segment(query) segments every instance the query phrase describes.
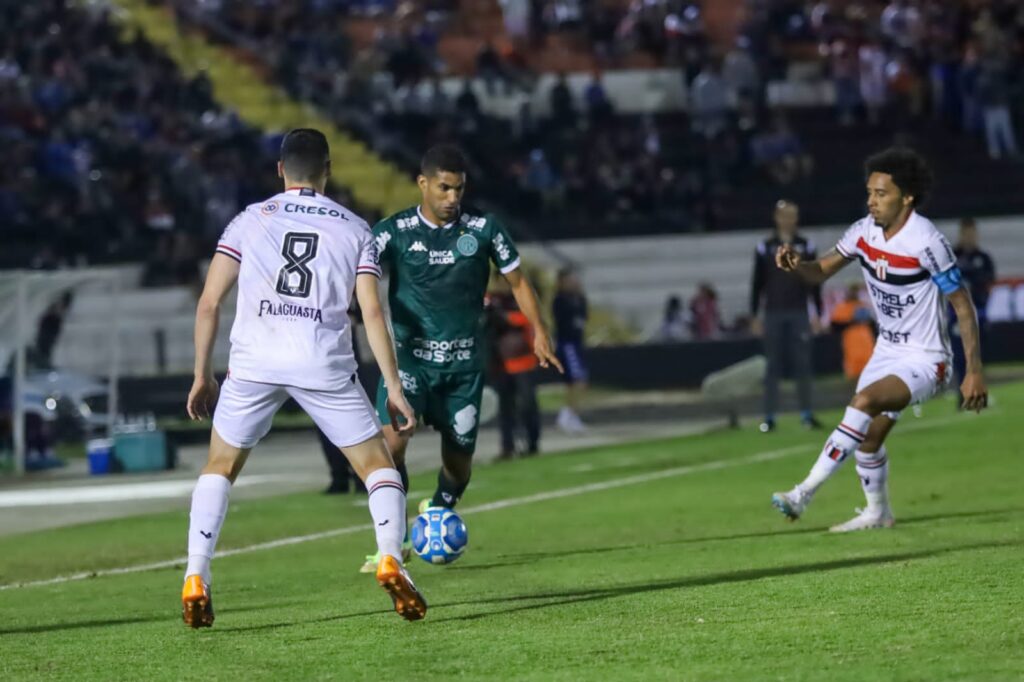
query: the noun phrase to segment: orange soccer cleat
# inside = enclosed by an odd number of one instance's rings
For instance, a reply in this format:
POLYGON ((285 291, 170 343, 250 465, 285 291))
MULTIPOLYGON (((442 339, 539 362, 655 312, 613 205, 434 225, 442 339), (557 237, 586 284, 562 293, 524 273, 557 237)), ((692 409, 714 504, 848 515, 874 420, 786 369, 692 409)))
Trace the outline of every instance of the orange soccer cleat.
POLYGON ((377 567, 376 577, 378 582, 389 594, 393 600, 396 612, 409 621, 419 620, 425 617, 427 609, 427 603, 404 568, 395 557, 388 555, 383 555, 377 567))
POLYGON ((182 593, 182 613, 185 624, 194 629, 213 626, 214 614, 209 586, 204 583, 199 575, 191 575, 186 578, 182 593))

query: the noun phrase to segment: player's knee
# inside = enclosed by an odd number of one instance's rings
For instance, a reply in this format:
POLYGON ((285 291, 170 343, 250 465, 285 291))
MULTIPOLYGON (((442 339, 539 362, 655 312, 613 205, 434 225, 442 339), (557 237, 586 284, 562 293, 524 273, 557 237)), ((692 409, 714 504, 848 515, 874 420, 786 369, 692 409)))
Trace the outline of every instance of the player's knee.
POLYGON ((233 484, 240 472, 242 467, 241 461, 235 459, 219 458, 215 458, 208 461, 202 472, 204 474, 211 474, 223 476, 233 484))
POLYGON ((882 410, 877 400, 871 394, 864 392, 858 392, 853 398, 850 404, 851 407, 873 416, 880 414, 882 410))

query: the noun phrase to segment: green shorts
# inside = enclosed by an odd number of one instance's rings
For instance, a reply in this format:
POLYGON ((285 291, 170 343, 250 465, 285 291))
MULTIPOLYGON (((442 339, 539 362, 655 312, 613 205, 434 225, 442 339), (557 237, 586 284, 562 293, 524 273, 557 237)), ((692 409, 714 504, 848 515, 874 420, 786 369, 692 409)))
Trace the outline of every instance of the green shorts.
MULTIPOLYGON (((479 420, 481 398, 484 386, 484 376, 482 372, 442 372, 408 365, 399 371, 406 398, 418 416, 422 417, 425 424, 432 426, 461 449, 471 454, 475 451, 479 420)), ((376 405, 378 415, 383 425, 391 422, 386 406, 387 391, 382 378, 378 386, 376 405)))

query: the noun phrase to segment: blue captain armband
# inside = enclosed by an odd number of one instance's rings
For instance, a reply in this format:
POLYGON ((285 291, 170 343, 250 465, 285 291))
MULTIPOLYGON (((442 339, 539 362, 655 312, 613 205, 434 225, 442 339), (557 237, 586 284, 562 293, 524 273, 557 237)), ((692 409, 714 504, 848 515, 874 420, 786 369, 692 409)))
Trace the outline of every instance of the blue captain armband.
POLYGON ((961 272, 957 266, 954 266, 949 269, 932 277, 933 280, 943 294, 949 295, 960 289, 962 281, 962 276, 961 272))

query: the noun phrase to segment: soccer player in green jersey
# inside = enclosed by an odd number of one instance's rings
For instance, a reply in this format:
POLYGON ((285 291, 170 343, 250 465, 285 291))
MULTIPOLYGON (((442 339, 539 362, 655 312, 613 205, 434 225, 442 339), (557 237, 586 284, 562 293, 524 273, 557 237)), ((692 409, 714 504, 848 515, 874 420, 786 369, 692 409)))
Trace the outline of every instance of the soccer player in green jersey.
MULTIPOLYGON (((421 507, 455 507, 469 483, 477 435, 481 396, 484 385, 481 317, 492 262, 506 279, 519 307, 534 329, 534 351, 542 367, 552 366, 562 371, 541 316, 535 291, 521 271, 519 255, 506 229, 496 216, 461 204, 466 185, 466 159, 454 146, 442 145, 431 148, 423 158, 417 182, 422 194, 421 203, 384 219, 373 228, 382 266, 390 269, 389 304, 401 379, 405 395, 419 417, 441 433, 442 464, 434 497, 421 503, 421 507)), ((381 384, 377 396, 377 411, 384 425, 385 438, 404 483, 409 485, 404 456, 411 433, 398 431, 390 422, 387 407, 387 394, 381 384)), ((377 563, 369 556, 366 565, 375 570, 377 563)))

